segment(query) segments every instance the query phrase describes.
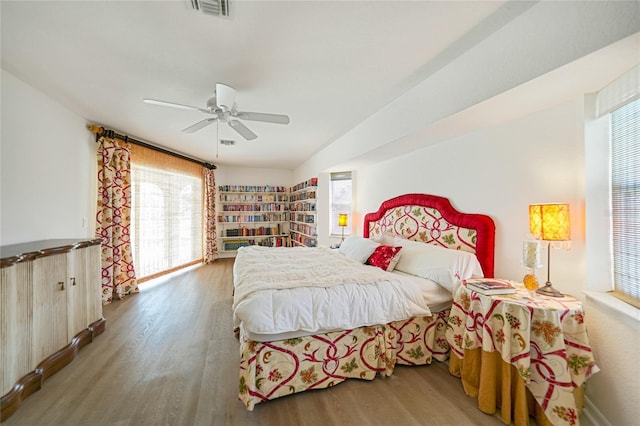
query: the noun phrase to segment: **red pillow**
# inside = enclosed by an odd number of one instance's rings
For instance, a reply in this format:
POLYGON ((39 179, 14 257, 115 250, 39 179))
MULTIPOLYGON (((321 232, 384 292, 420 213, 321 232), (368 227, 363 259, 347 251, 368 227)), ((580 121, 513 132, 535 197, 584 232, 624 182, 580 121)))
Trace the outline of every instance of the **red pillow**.
POLYGON ((371 256, 368 259, 366 263, 370 265, 378 267, 386 271, 392 271, 395 267, 400 257, 400 251, 403 247, 396 247, 385 245, 379 245, 375 250, 371 256))

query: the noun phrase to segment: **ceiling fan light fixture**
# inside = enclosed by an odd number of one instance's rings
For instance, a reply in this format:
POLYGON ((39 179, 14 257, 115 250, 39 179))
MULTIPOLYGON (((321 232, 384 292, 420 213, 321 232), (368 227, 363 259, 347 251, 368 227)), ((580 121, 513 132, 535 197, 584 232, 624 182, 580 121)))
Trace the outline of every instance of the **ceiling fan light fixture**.
POLYGON ((206 105, 207 109, 211 111, 212 112, 216 112, 216 110, 218 110, 217 104, 215 96, 207 100, 207 104, 206 105))
POLYGON ((216 98, 217 106, 225 111, 231 111, 234 107, 235 103, 235 99, 237 91, 231 87, 223 84, 218 83, 216 86, 216 98))
POLYGON ((222 139, 220 140, 220 144, 227 146, 232 146, 236 144, 236 140, 222 139))

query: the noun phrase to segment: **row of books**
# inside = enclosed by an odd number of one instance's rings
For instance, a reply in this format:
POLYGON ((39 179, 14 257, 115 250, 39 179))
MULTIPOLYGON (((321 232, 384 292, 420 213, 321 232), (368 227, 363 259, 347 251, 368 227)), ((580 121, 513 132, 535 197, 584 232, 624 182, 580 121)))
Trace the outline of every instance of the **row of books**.
POLYGON ((292 187, 290 192, 293 192, 310 187, 316 187, 318 183, 318 179, 317 177, 313 177, 292 187))
POLYGON ((223 248, 228 251, 231 250, 237 250, 241 247, 247 246, 251 245, 251 240, 245 239, 247 240, 227 240, 223 242, 223 248))
POLYGON ((257 244, 261 246, 274 247, 284 247, 289 246, 289 241, 288 237, 278 236, 276 237, 260 240, 257 244))
POLYGON ((316 192, 314 191, 308 191, 310 192, 306 192, 295 194, 291 194, 290 196, 290 200, 291 202, 298 201, 307 200, 316 198, 316 192))
POLYGON ((249 239, 227 240, 223 242, 223 249, 226 251, 232 251, 240 249, 238 248, 254 245, 273 247, 281 247, 288 246, 289 242, 288 237, 284 236, 273 236, 275 237, 258 240, 253 239, 249 239))
POLYGON ((274 202, 280 202, 285 203, 289 201, 287 194, 243 194, 235 193, 231 194, 227 193, 222 193, 220 196, 220 202, 246 202, 251 203, 274 202))
POLYGON ((290 210, 293 211, 316 211, 316 203, 311 203, 308 202, 304 203, 296 203, 292 205, 290 210))
POLYGON ((315 223, 315 214, 309 214, 297 213, 295 214, 291 214, 291 221, 302 222, 311 224, 315 223))
POLYGON ((222 211, 283 211, 287 211, 286 206, 281 204, 269 203, 263 204, 254 204, 242 204, 222 205, 222 211))
POLYGON ((266 213, 250 215, 218 215, 218 222, 234 223, 239 222, 283 222, 288 220, 286 212, 282 212, 278 213, 266 213))
POLYGON ((507 280, 491 278, 484 278, 480 279, 471 279, 465 280, 465 286, 469 289, 481 294, 488 295, 513 294, 516 292, 515 287, 507 280))
POLYGON ((298 233, 308 235, 306 236, 311 236, 315 237, 317 236, 316 232, 316 228, 315 225, 307 225, 299 223, 291 223, 290 226, 290 230, 295 232, 298 233))
POLYGON ((292 246, 301 245, 309 247, 314 247, 317 245, 317 241, 315 237, 310 237, 298 234, 292 234, 291 236, 292 246))
POLYGON ((273 235, 277 235, 282 234, 280 223, 276 225, 271 227, 267 227, 263 226, 256 228, 250 228, 244 227, 233 229, 229 229, 225 230, 227 237, 248 236, 256 236, 273 235))
POLYGON ((263 185, 259 186, 255 185, 223 185, 218 187, 220 192, 287 192, 287 187, 283 186, 279 186, 263 185))

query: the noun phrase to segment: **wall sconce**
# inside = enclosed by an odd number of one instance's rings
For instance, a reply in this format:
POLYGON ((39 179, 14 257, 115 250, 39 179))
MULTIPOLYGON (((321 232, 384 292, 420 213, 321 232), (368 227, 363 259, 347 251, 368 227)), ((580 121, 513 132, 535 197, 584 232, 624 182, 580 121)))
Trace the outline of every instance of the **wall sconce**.
POLYGON ((544 286, 538 289, 536 292, 547 296, 558 297, 564 296, 560 292, 553 287, 550 278, 550 253, 551 243, 557 241, 570 241, 570 225, 569 204, 534 204, 529 206, 530 233, 538 240, 547 241, 547 258, 548 262, 547 267, 547 281, 544 286))
POLYGON ((342 229, 342 240, 340 241, 344 241, 344 229, 347 225, 348 227, 348 214, 344 213, 340 213, 338 216, 338 224, 342 229))

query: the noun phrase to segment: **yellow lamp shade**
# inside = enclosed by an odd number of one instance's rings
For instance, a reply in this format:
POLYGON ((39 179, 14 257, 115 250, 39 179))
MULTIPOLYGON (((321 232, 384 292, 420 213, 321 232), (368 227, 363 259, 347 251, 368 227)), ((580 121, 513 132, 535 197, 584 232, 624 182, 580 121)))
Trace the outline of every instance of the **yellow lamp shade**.
POLYGON ((338 225, 342 227, 346 227, 348 224, 348 214, 345 214, 343 213, 338 215, 338 225))
POLYGON ((569 204, 534 204, 529 206, 530 231, 533 236, 537 239, 548 241, 566 241, 570 240, 570 225, 569 204))

